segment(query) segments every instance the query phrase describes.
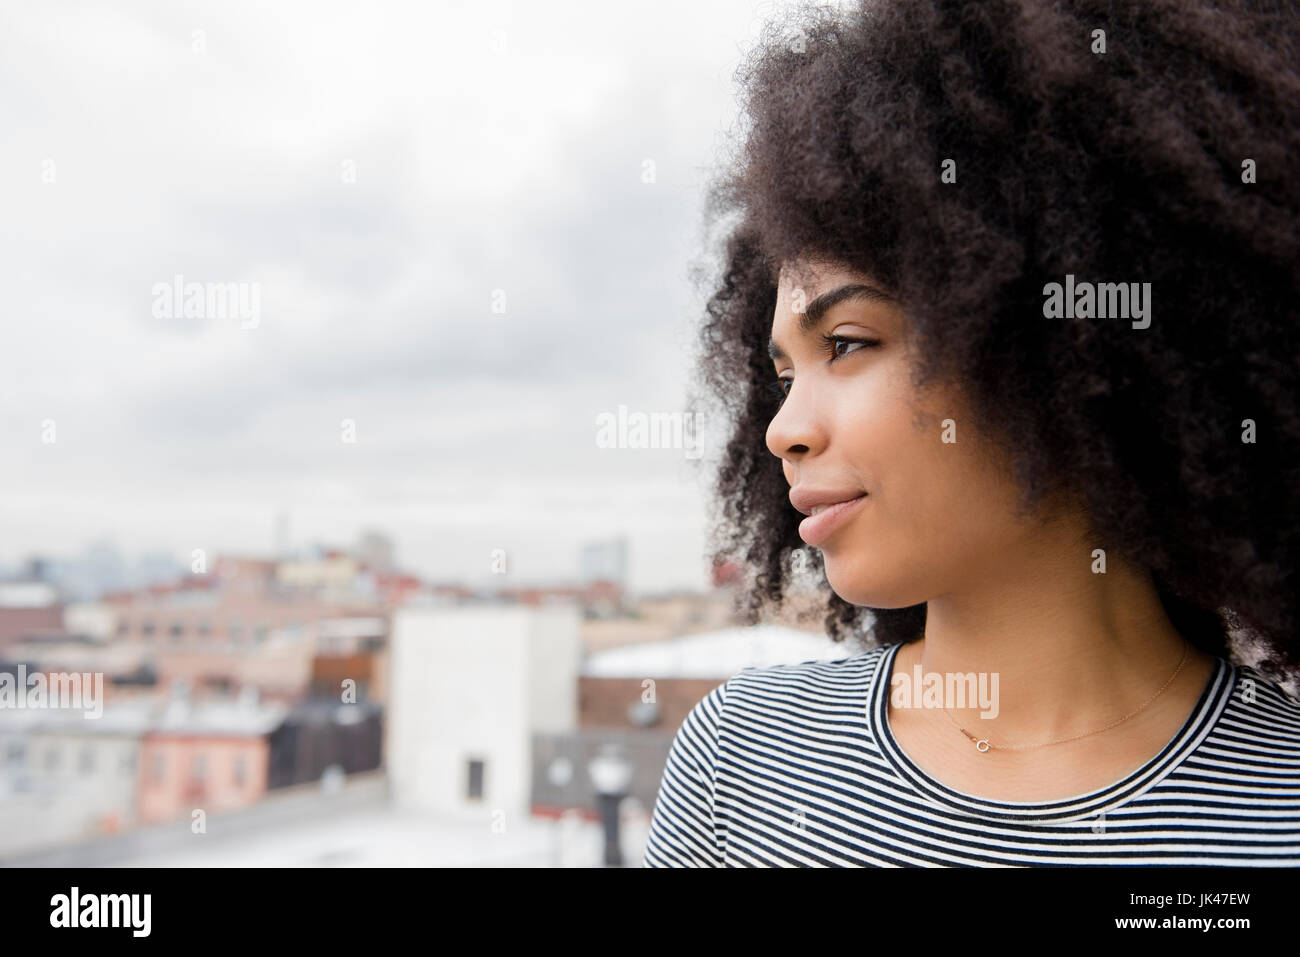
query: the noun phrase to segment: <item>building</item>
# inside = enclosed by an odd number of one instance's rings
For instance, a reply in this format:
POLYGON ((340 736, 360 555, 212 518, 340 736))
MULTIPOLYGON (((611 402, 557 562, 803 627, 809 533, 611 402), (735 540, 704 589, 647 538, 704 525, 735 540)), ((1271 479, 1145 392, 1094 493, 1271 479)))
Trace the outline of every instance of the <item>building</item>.
POLYGON ((0 715, 0 856, 100 837, 131 828, 137 824, 137 780, 141 737, 151 721, 152 709, 136 702, 106 706, 101 718, 87 720, 82 713, 53 710, 7 710, 0 715))
POLYGON ((391 538, 379 532, 371 530, 362 534, 353 550, 354 554, 364 567, 375 574, 389 574, 395 571, 394 544, 391 538))
POLYGON ((63 605, 58 590, 50 583, 37 581, 21 582, 0 582, 0 652, 4 651, 12 642, 30 635, 61 631, 63 627, 63 605))
POLYGON ((582 808, 589 814, 597 799, 585 766, 603 747, 615 746, 630 767, 629 797, 634 806, 653 808, 672 740, 689 711, 713 688, 746 668, 819 660, 838 660, 861 650, 832 642, 827 636, 771 623, 689 635, 668 641, 635 643, 588 655, 578 681, 579 726, 575 732, 538 736, 534 743, 533 813, 552 817, 570 808, 582 808), (570 774, 554 775, 555 767, 572 769, 570 774))
POLYGON ((534 735, 571 733, 577 728, 576 681, 581 660, 578 632, 581 610, 574 603, 533 606, 408 607, 395 612, 392 631, 385 759, 395 800, 401 804, 471 818, 499 812, 507 819, 529 814, 534 735))
POLYGON ((665 642, 687 635, 735 627, 741 625, 730 591, 718 588, 708 592, 678 592, 638 598, 625 615, 605 618, 595 617, 585 619, 582 624, 583 645, 587 652, 592 653, 619 646, 645 642, 665 642))
POLYGON ((382 646, 387 620, 378 608, 360 603, 352 607, 327 602, 309 592, 226 588, 190 590, 159 595, 145 594, 117 606, 116 641, 129 650, 129 656, 153 671, 164 689, 181 680, 191 687, 229 693, 251 685, 265 698, 289 703, 305 696, 312 681, 313 663, 323 639, 327 655, 345 647, 353 653, 371 653, 382 646))
POLYGON ((256 803, 267 790, 271 733, 282 723, 289 710, 285 706, 260 704, 253 693, 245 693, 233 701, 197 702, 175 692, 151 722, 140 741, 137 810, 139 822, 145 825, 191 817, 197 809, 207 813, 222 813, 256 803))
POLYGON ((114 699, 106 702, 100 718, 88 719, 80 710, 54 709, 0 711, 0 856, 86 841, 148 825, 189 818, 195 810, 218 813, 244 807, 259 800, 268 785, 269 737, 285 718, 284 708, 259 704, 250 693, 228 702, 195 702, 177 693, 167 700, 150 697, 114 699))
POLYGON ((269 767, 267 787, 273 789, 320 781, 330 773, 355 774, 379 769, 382 763, 383 712, 380 706, 372 702, 341 703, 336 700, 309 700, 295 705, 269 737, 269 767))

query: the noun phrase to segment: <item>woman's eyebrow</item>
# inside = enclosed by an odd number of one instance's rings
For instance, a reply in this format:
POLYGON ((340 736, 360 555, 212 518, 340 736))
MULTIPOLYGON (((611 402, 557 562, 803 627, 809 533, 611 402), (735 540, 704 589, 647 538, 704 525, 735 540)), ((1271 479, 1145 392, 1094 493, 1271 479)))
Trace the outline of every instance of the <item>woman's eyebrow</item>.
MULTIPOLYGON (((814 298, 807 306, 799 321, 799 332, 801 336, 807 335, 814 331, 832 307, 846 301, 882 302, 896 304, 894 297, 878 287, 867 283, 857 282, 838 287, 814 298)), ((770 337, 768 347, 769 357, 774 361, 787 358, 783 350, 770 337)))

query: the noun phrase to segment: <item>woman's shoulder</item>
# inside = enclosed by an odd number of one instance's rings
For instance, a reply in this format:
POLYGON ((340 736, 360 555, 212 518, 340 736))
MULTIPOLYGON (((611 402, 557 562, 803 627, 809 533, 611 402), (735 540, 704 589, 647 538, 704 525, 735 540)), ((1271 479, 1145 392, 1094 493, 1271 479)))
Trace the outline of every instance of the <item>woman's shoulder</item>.
POLYGON ((734 688, 760 686, 765 684, 816 685, 830 683, 872 671, 889 648, 885 646, 876 646, 863 650, 845 649, 842 656, 810 659, 797 662, 745 668, 727 681, 734 688))
POLYGON ((856 708, 861 706, 866 692, 887 648, 878 646, 863 650, 846 649, 843 657, 811 659, 797 662, 745 668, 714 690, 713 698, 725 706, 729 720, 743 720, 745 715, 760 715, 776 710, 833 710, 846 704, 856 708))
POLYGON ((1235 677, 1231 690, 1228 711, 1235 719, 1249 721, 1258 732, 1300 749, 1300 698, 1277 681, 1263 674, 1253 665, 1242 663, 1230 663, 1235 677))

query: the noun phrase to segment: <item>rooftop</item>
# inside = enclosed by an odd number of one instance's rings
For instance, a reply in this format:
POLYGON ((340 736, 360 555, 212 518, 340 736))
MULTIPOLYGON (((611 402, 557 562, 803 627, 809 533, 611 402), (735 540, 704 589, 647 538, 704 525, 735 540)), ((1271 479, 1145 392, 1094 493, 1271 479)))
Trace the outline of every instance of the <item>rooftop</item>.
POLYGON ((690 635, 668 641, 646 642, 614 648, 592 654, 585 661, 581 674, 590 677, 630 677, 729 678, 746 668, 799 663, 810 660, 836 660, 856 655, 861 649, 834 642, 826 636, 778 625, 757 625, 690 635))

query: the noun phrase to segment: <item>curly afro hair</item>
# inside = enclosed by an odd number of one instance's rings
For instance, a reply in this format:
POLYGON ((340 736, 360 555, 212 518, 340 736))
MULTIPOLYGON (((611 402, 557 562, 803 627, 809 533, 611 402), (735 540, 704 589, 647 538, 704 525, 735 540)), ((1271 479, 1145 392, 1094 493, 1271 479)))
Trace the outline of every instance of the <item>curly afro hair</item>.
MULTIPOLYGON (((787 605, 801 568, 822 572, 820 551, 803 548, 780 461, 765 445, 765 432, 778 408, 768 344, 781 265, 814 258, 870 274, 899 298, 921 344, 917 385, 938 377, 966 390, 978 428, 1005 443, 1027 503, 1065 490, 1084 507, 1096 539, 1150 570, 1170 620, 1197 648, 1226 658, 1246 659, 1274 681, 1291 682, 1297 673, 1296 610, 1297 517, 1300 513, 1297 304, 1300 125, 1297 12, 1274 3, 1080 0, 890 0, 849 9, 804 5, 771 22, 740 70, 743 135, 710 187, 706 223, 728 222, 721 262, 711 271, 692 406, 720 401, 727 425, 715 482, 714 562, 736 561, 751 575, 740 609, 752 623, 766 607, 787 605), (1044 286, 1068 275, 1083 281, 1151 282, 1152 324, 1044 319, 1044 286), (940 177, 947 160, 955 162, 956 182, 940 177)), ((888 645, 921 637, 926 606, 868 610, 832 593, 822 576, 826 630, 835 639, 888 645)))

